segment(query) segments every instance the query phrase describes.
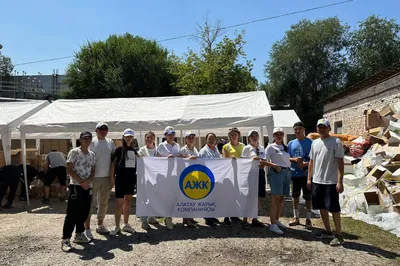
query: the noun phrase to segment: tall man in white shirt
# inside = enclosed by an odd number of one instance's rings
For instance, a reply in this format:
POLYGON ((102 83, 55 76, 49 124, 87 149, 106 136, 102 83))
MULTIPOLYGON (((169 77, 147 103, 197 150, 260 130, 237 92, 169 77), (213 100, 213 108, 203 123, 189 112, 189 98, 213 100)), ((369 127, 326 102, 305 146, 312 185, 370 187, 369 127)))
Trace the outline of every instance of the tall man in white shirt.
POLYGON ((90 227, 91 214, 96 207, 97 211, 97 220, 98 220, 96 232, 100 234, 109 234, 110 232, 103 223, 106 213, 111 190, 114 185, 114 178, 110 176, 111 158, 111 154, 115 151, 115 146, 112 140, 106 137, 108 133, 108 125, 104 122, 99 122, 96 127, 96 131, 97 137, 93 138, 90 148, 96 155, 96 162, 95 173, 93 183, 93 190, 91 211, 85 223, 85 234, 89 239, 93 239, 93 236, 90 227))

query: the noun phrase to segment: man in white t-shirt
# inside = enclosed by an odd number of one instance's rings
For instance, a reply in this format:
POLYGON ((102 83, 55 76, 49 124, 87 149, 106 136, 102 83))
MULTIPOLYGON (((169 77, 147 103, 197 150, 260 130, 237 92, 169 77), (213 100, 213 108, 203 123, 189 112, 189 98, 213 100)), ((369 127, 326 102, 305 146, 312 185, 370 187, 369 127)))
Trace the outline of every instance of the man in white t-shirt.
POLYGON ((108 125, 104 122, 99 122, 96 127, 96 131, 97 137, 93 138, 90 148, 96 155, 97 160, 95 170, 95 174, 93 182, 93 191, 91 211, 85 223, 85 234, 89 239, 93 239, 90 227, 90 223, 91 215, 94 209, 97 209, 97 216, 98 224, 96 230, 97 233, 102 234, 108 234, 110 232, 103 223, 106 213, 111 190, 114 185, 114 178, 110 176, 111 158, 111 154, 115 151, 115 146, 112 140, 106 137, 108 133, 108 125))
POLYGON ((343 162, 344 152, 343 145, 339 139, 329 135, 331 128, 328 119, 320 119, 317 123, 317 128, 320 138, 314 141, 311 146, 307 186, 312 192, 312 205, 313 209, 319 210, 327 232, 321 232, 315 235, 318 238, 324 238, 333 239, 330 244, 332 246, 342 245, 344 241, 342 236, 339 197, 339 193, 343 193, 344 160, 343 162), (332 233, 330 225, 328 212, 332 213, 332 215, 336 229, 335 236, 332 233))

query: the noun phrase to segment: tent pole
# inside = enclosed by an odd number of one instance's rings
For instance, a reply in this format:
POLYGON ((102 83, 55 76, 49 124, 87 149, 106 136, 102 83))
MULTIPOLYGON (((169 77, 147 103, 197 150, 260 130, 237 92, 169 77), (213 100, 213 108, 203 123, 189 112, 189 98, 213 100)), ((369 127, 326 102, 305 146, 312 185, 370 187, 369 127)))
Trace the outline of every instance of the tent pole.
POLYGON ((36 150, 38 150, 39 155, 40 153, 40 139, 37 139, 35 140, 36 150))
POLYGON ((75 134, 71 137, 72 147, 73 149, 76 148, 76 139, 75 134))
POLYGON ((142 135, 142 131, 139 131, 140 140, 138 140, 138 143, 139 149, 142 145, 142 140, 143 142, 142 135))
POLYGON ((199 128, 198 133, 198 137, 199 135, 198 140, 198 148, 200 151, 201 147, 201 133, 199 128))
POLYGON ((23 168, 25 185, 27 200, 28 207, 30 205, 29 192, 28 182, 27 177, 27 169, 26 152, 26 134, 22 132, 21 133, 21 148, 23 164, 23 168))
POLYGON ((12 161, 11 158, 11 148, 12 144, 11 137, 11 132, 7 126, 6 128, 1 135, 1 139, 3 147, 3 149, 5 160, 5 165, 10 165, 12 161))
POLYGON ((183 134, 182 130, 180 130, 180 134, 181 146, 184 146, 183 138, 183 134))
POLYGON ((264 147, 264 135, 263 126, 260 126, 260 138, 261 142, 260 140, 260 145, 264 147))

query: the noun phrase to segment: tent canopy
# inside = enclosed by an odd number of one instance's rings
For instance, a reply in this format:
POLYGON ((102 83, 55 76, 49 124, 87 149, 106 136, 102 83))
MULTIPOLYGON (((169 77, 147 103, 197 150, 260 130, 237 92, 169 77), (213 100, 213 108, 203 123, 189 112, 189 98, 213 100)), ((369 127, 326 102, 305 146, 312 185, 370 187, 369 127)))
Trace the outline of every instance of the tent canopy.
POLYGON ((20 127, 21 133, 68 132, 79 132, 94 129, 95 124, 101 121, 107 121, 111 131, 121 132, 126 128, 132 128, 136 131, 146 131, 151 130, 156 131, 163 130, 165 126, 173 126, 176 130, 205 129, 233 127, 266 126, 272 129, 273 125, 272 112, 268 100, 264 91, 211 95, 197 95, 170 97, 136 98, 92 99, 68 100, 58 100, 53 103, 23 122, 20 127))
POLYGON ((30 100, 32 101, 9 101, 0 103, 0 131, 4 154, 5 156, 5 162, 7 165, 11 163, 11 132, 25 119, 29 117, 43 108, 50 103, 47 101, 30 100))

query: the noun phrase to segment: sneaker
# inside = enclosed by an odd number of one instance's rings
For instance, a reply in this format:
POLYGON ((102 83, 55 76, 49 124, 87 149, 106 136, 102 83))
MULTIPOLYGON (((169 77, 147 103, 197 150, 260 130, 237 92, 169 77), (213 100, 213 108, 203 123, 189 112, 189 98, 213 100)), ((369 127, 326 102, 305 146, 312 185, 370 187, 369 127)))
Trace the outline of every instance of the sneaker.
POLYGON ((160 223, 154 218, 156 217, 150 217, 148 220, 148 224, 157 225, 160 223))
POLYGON ((127 232, 132 234, 136 232, 135 231, 130 224, 125 224, 122 229, 122 231, 127 232))
POLYGON ((43 205, 44 204, 50 204, 50 199, 48 198, 46 198, 41 201, 43 205))
POLYGON ((282 230, 285 230, 286 228, 286 226, 282 224, 278 219, 275 224, 282 230))
POLYGON ((173 230, 173 227, 172 218, 165 218, 165 224, 168 230, 173 230))
POLYGON ((313 225, 312 224, 311 219, 306 219, 306 224, 305 225, 306 229, 311 229, 313 225))
POLYGON ((232 224, 231 220, 227 217, 225 218, 224 219, 224 224, 228 226, 231 226, 232 224))
POLYGON ((77 233, 75 236, 75 237, 73 242, 79 244, 86 244, 90 243, 91 240, 89 238, 88 239, 84 233, 77 233))
POLYGON ((96 232, 99 234, 109 234, 110 232, 109 228, 108 230, 102 223, 102 225, 98 225, 96 229, 96 232))
POLYGON ((269 228, 270 231, 276 234, 277 234, 281 235, 285 233, 279 228, 277 224, 271 224, 269 228))
POLYGON ((345 242, 342 236, 338 235, 337 234, 331 242, 330 241, 330 246, 339 246, 343 244, 345 242))
POLYGON ((87 229, 87 231, 86 229, 84 233, 88 239, 93 240, 94 238, 90 229, 87 229))
POLYGON ((205 218, 205 224, 211 227, 216 225, 214 220, 211 218, 205 218))
POLYGON ((112 236, 114 236, 120 233, 121 231, 120 227, 115 226, 110 232, 109 234, 112 236))
POLYGON ((320 232, 313 233, 314 237, 318 239, 332 239, 334 238, 334 234, 333 236, 332 232, 324 231, 318 231, 320 232))
POLYGON ((295 226, 300 225, 299 218, 295 218, 295 216, 290 223, 287 225, 291 226, 295 226))
POLYGON ((61 242, 61 248, 63 252, 70 252, 72 250, 72 246, 70 242, 70 239, 63 239, 61 242))
POLYGON ((236 217, 231 217, 231 221, 234 222, 242 222, 242 220, 240 218, 236 217))
POLYGON ((150 230, 151 228, 151 227, 148 222, 142 222, 141 227, 142 229, 146 230, 150 230))

